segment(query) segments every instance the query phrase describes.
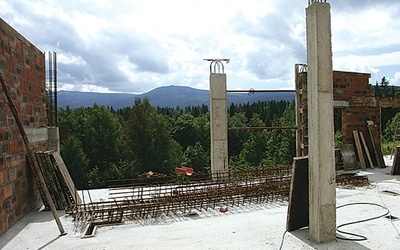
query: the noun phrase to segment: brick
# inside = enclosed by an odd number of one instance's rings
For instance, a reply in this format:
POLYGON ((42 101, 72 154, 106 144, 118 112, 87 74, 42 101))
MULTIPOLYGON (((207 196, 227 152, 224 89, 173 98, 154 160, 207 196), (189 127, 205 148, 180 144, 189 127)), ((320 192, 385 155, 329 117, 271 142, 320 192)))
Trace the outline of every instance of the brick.
POLYGON ((12 211, 11 213, 9 213, 7 217, 7 221, 8 225, 13 225, 16 221, 15 215, 12 211))
POLYGON ((0 171, 1 171, 5 170, 6 166, 5 163, 4 156, 0 156, 0 171))
POLYGON ((6 224, 6 220, 2 218, 0 218, 0 235, 4 232, 5 232, 7 228, 8 228, 6 224))
POLYGON ((4 190, 5 188, 4 187, 0 187, 0 202, 3 202, 5 200, 4 197, 4 190))
POLYGON ((7 172, 5 171, 1 171, 0 174, 0 187, 4 186, 7 182, 7 172))
POLYGON ((14 189, 12 184, 9 184, 5 186, 4 189, 4 200, 6 200, 12 197, 13 193, 13 189, 14 189))
POLYGON ((17 178, 17 173, 16 168, 13 168, 9 170, 8 173, 8 181, 10 182, 14 182, 17 178))

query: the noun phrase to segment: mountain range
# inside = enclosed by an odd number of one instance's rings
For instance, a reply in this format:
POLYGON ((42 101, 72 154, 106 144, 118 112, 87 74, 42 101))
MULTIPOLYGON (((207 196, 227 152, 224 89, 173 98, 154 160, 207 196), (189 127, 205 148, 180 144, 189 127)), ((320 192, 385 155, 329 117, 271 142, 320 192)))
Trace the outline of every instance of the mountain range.
MULTIPOLYGON (((71 108, 88 107, 92 107, 94 103, 108 107, 112 107, 115 109, 119 109, 125 107, 132 106, 135 98, 149 98, 151 105, 155 107, 168 107, 175 108, 178 106, 182 108, 189 106, 200 106, 203 104, 209 106, 209 91, 197 89, 185 86, 176 86, 172 85, 168 86, 159 87, 148 92, 141 94, 113 93, 77 92, 79 91, 58 91, 57 95, 58 107, 66 108, 68 106, 71 108)), ((228 93, 228 104, 235 103, 233 104, 252 103, 259 101, 281 100, 290 101, 294 101, 295 97, 295 94, 290 92, 259 92, 257 93, 228 93)))

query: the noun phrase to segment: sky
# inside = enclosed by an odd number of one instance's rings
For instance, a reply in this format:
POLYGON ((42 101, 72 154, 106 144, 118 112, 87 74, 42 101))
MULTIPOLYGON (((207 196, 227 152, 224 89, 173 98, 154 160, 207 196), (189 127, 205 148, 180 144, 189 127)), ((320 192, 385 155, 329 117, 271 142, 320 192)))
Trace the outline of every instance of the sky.
MULTIPOLYGON (((148 0, 0 0, 0 17, 46 54, 50 51, 57 53, 58 89, 76 91, 142 93, 161 86, 188 86, 200 89, 209 89, 209 62, 202 59, 229 58, 230 62, 225 65, 228 89, 294 89, 294 64, 307 62, 306 41, 305 9, 308 5, 308 0, 148 0)), ((331 6, 333 69, 338 70, 371 73, 370 83, 374 84, 385 76, 392 85, 400 85, 400 0, 328 0, 331 6)))

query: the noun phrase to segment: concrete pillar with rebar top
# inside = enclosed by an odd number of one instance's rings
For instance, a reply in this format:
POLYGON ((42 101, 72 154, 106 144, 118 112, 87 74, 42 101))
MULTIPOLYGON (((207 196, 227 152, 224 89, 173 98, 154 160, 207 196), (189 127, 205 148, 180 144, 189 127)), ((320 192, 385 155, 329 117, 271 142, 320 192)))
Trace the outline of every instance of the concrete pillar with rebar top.
POLYGON ((311 1, 306 9, 307 53, 308 74, 307 78, 308 92, 308 120, 309 142, 309 231, 311 239, 318 243, 331 241, 336 239, 336 192, 334 152, 333 103, 331 29, 330 4, 322 1, 311 1))
POLYGON ((229 59, 203 59, 210 62, 210 119, 211 153, 211 170, 213 174, 221 172, 228 172, 228 145, 227 114, 227 86, 226 75, 224 72, 224 62, 229 62, 229 59))

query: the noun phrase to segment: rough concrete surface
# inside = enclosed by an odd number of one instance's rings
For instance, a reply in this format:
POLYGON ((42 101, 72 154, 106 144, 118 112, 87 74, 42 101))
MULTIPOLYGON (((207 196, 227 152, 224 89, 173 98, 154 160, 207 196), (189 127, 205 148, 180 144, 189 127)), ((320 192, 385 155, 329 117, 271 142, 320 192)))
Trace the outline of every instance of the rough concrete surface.
MULTIPOLYGON (((255 204, 239 207, 229 207, 227 213, 221 213, 218 209, 199 212, 197 216, 180 216, 134 222, 129 221, 122 225, 104 226, 97 229, 94 237, 88 238, 81 238, 81 233, 75 231, 73 219, 60 211, 61 220, 65 229, 69 233, 65 236, 58 236, 59 232, 51 212, 31 212, 0 237, 0 248, 5 249, 279 249, 283 235, 284 239, 282 249, 400 249, 400 220, 390 220, 384 217, 362 223, 341 228, 341 230, 365 236, 367 240, 355 242, 337 239, 330 243, 317 244, 310 241, 307 228, 284 234, 286 222, 287 210, 287 201, 273 203, 255 204)), ((400 217, 400 194, 400 181, 395 179, 400 177, 385 174, 390 172, 390 167, 380 169, 368 169, 369 177, 374 181, 370 187, 337 187, 337 206, 358 202, 379 204, 388 208, 393 216, 400 217)), ((337 209, 337 226, 353 221, 365 219, 381 215, 386 212, 383 208, 373 205, 353 205, 337 209)), ((92 190, 92 200, 108 199, 108 190, 92 190)), ((347 237, 342 234, 337 235, 347 237)))

